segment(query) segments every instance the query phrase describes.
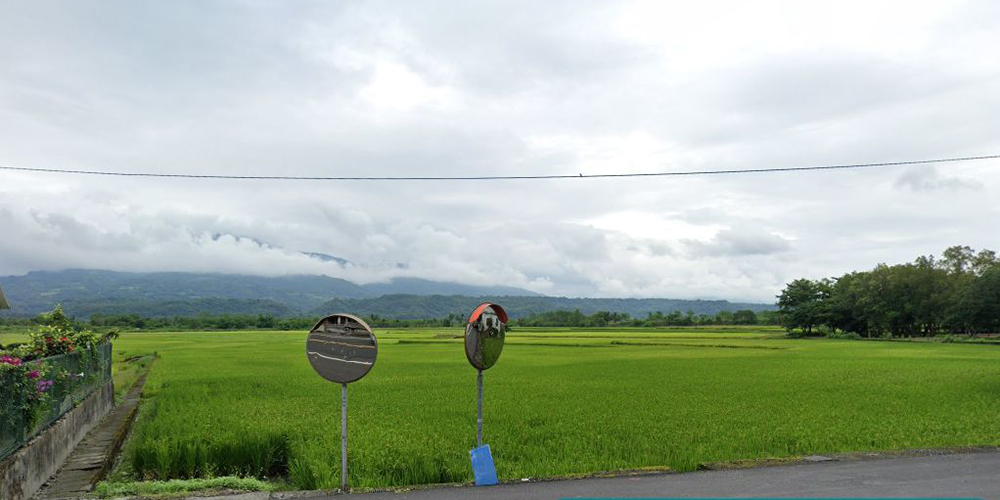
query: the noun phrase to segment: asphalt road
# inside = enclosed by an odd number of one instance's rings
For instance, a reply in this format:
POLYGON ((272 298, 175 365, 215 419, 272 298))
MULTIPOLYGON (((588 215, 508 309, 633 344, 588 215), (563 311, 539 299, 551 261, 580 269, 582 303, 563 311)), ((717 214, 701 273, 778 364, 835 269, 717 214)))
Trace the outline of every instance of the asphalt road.
POLYGON ((491 487, 446 487, 415 490, 403 493, 383 493, 340 495, 326 497, 332 499, 355 498, 359 500, 500 499, 552 500, 561 498, 684 497, 948 497, 1000 499, 1000 452, 975 453, 851 461, 835 461, 739 470, 707 471, 678 474, 662 474, 633 477, 600 478, 500 485, 491 487))

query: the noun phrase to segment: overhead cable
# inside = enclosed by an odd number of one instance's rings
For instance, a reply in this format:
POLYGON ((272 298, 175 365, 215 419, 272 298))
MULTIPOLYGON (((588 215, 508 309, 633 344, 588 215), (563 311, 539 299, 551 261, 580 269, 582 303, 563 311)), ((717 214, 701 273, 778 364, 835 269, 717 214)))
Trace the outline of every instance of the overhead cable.
POLYGON ((512 180, 579 179, 690 176, 752 174, 861 169, 914 165, 967 162, 996 159, 1000 159, 1000 154, 989 155, 911 160, 847 164, 735 169, 716 169, 652 172, 577 174, 501 175, 461 176, 341 176, 253 175, 204 174, 176 173, 136 172, 17 166, 0 166, 0 170, 31 172, 54 174, 67 174, 105 176, 193 179, 262 180, 351 181, 489 181, 512 180))

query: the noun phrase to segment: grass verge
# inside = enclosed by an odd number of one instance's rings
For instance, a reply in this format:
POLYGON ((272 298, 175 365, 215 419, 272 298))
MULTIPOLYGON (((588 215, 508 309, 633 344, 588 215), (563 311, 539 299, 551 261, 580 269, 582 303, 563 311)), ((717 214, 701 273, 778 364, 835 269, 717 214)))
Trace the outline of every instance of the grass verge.
POLYGON ((112 377, 114 384, 114 392, 115 402, 119 403, 144 373, 146 373, 155 359, 155 355, 146 355, 120 359, 122 357, 117 355, 112 367, 113 369, 112 377))
POLYGON ((97 485, 94 492, 97 496, 104 498, 126 496, 170 496, 199 491, 225 490, 232 491, 274 491, 279 486, 275 483, 267 482, 254 478, 244 478, 232 476, 204 479, 178 479, 163 481, 154 481, 102 482, 97 485))

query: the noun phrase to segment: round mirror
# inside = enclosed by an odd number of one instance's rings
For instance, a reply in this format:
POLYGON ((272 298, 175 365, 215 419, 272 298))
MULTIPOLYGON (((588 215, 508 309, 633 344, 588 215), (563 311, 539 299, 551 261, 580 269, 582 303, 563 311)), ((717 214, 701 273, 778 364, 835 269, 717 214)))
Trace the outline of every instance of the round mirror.
POLYGON ((505 311, 499 305, 488 303, 483 303, 474 310, 469 319, 465 333, 465 349, 467 358, 472 366, 480 370, 485 370, 493 366, 499 358, 504 346, 505 336, 505 326, 508 321, 508 317, 505 311))
POLYGON ((307 356, 312 367, 320 376, 332 382, 347 383, 360 379, 370 371, 376 360, 378 347, 376 338, 371 329, 365 322, 356 316, 345 314, 335 314, 320 320, 312 329, 307 337, 306 348, 307 356))

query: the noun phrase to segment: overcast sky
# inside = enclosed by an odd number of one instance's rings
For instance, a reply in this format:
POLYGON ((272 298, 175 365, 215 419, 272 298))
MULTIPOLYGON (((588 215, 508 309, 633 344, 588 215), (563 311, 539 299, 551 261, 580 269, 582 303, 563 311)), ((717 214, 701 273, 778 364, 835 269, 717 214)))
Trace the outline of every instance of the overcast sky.
MULTIPOLYGON (((1000 153, 1000 2, 800 2, 445 1, 429 2, 109 1, 19 2, 0 2, 0 165, 179 173, 376 176, 420 176, 609 173, 836 164, 1000 153)), ((0 275, 69 268, 133 271, 207 271, 265 275, 324 274, 364 283, 405 276, 478 284, 504 284, 558 296, 718 298, 769 302, 791 278, 831 276, 940 251, 955 243, 1000 250, 1000 161, 850 171, 672 178, 417 183, 125 179, 0 171, 0 275), (346 266, 302 253, 319 252, 348 260, 346 266)))

